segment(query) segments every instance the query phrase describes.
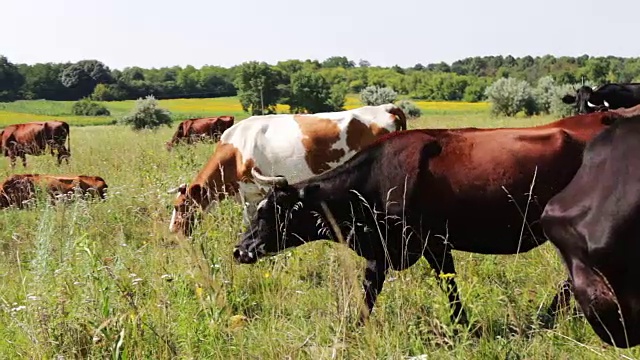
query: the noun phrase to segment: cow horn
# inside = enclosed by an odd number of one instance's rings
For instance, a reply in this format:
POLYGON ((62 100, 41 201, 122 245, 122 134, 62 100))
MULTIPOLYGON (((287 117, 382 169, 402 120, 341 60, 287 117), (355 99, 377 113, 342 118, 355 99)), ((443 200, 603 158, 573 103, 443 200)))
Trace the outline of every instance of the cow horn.
POLYGON ((251 173, 254 178, 258 183, 279 186, 283 187, 288 185, 288 183, 287 179, 283 176, 269 177, 271 176, 265 176, 257 172, 257 171, 254 166, 251 170, 251 173))
POLYGON ((587 105, 592 108, 598 107, 597 106, 593 104, 588 101, 587 100, 587 105))
POLYGON ((167 194, 172 194, 176 193, 180 191, 180 189, 185 188, 186 190, 187 185, 188 184, 184 183, 175 188, 173 188, 167 191, 167 194))
POLYGON ((609 108, 610 107, 608 103, 608 102, 605 101, 607 100, 603 100, 603 103, 605 107, 609 108))

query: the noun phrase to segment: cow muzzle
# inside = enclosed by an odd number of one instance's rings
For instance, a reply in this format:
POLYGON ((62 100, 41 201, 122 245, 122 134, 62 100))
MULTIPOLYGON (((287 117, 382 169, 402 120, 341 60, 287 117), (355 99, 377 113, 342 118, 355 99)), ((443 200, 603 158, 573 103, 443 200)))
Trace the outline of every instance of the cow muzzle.
POLYGON ((257 246, 250 246, 248 249, 243 246, 235 246, 233 253, 234 258, 238 263, 245 264, 252 264, 257 262, 259 258, 263 257, 266 253, 264 249, 264 244, 257 246))

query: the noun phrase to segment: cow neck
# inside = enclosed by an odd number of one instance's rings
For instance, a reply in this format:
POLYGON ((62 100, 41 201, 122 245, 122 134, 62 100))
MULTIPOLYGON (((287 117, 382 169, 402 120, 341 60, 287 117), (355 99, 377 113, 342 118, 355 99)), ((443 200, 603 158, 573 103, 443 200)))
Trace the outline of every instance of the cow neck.
POLYGON ((250 168, 249 164, 243 164, 241 160, 241 154, 232 144, 219 142, 214 153, 205 166, 196 177, 189 189, 189 195, 195 202, 201 206, 203 210, 207 210, 211 203, 216 200, 220 201, 228 195, 234 195, 238 188, 238 179, 243 176, 250 168), (193 187, 199 184, 199 190, 193 187))
POLYGON ((366 153, 360 153, 343 164, 337 167, 332 170, 300 182, 294 186, 299 190, 308 185, 319 185, 319 189, 314 193, 313 202, 319 201, 323 201, 330 206, 335 200, 342 206, 346 198, 349 198, 349 192, 354 191, 361 193, 364 186, 366 185, 367 179, 370 175, 368 169, 372 168, 373 163, 375 159, 371 152, 366 153))

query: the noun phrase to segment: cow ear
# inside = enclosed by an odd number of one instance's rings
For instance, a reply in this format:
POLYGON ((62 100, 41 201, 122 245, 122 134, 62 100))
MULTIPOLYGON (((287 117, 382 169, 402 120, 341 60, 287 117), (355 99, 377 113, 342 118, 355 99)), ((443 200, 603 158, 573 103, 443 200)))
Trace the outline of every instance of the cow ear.
POLYGON ((193 199, 195 199, 200 202, 202 199, 203 192, 201 191, 203 190, 201 185, 197 184, 193 184, 188 190, 188 195, 193 199))
POLYGON ((303 188, 299 190, 299 196, 300 200, 303 200, 311 198, 317 193, 320 188, 320 184, 310 184, 303 187, 303 188))
POLYGON ((562 101, 566 104, 571 104, 575 103, 576 99, 576 97, 572 95, 566 95, 562 97, 562 101))

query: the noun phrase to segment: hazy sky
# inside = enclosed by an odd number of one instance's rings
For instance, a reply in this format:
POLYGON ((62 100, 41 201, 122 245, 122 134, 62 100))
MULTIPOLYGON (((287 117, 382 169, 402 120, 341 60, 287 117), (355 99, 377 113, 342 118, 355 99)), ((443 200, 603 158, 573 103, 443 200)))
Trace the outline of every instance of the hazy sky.
POLYGON ((251 60, 259 60, 271 63, 292 58, 322 60, 330 56, 343 55, 353 60, 366 59, 374 65, 390 66, 396 64, 407 67, 416 63, 451 62, 468 56, 491 55, 593 55, 640 56, 640 45, 635 43, 640 13, 640 1, 548 0, 523 1, 515 0, 392 0, 327 0, 321 1, 299 0, 41 0, 1 0, 0 5, 0 53, 15 63, 58 62, 98 59, 113 69, 129 66, 154 67, 190 64, 199 67, 206 64, 228 66, 251 60))

